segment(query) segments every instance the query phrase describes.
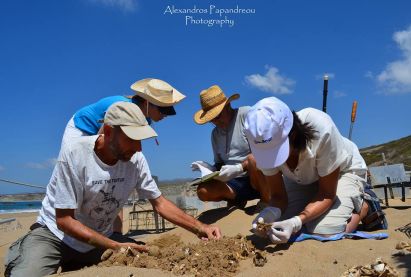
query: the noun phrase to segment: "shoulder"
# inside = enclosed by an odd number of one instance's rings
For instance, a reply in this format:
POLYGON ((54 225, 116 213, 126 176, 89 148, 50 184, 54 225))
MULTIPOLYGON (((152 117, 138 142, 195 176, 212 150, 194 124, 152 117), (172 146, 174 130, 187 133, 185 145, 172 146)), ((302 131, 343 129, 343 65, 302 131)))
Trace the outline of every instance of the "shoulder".
POLYGON ((247 114, 249 111, 251 107, 249 106, 243 106, 238 108, 237 120, 239 120, 244 124, 247 114))
POLYGON ((111 96, 100 99, 97 103, 96 101, 96 105, 110 105, 117 102, 123 102, 121 101, 129 102, 132 100, 124 96, 117 95, 115 96, 111 96))
POLYGON ((297 114, 302 123, 307 123, 315 129, 320 135, 324 133, 329 133, 332 129, 336 127, 331 117, 326 113, 317 109, 313 108, 306 108, 297 112, 297 114))
POLYGON ((243 115, 245 116, 247 114, 251 107, 249 106, 243 106, 238 108, 238 113, 239 115, 243 115))
POLYGON ((132 157, 130 160, 130 162, 134 164, 138 167, 143 165, 148 163, 147 162, 147 161, 144 154, 141 152, 136 152, 132 157))
POLYGON ((96 140, 98 137, 98 135, 95 135, 91 136, 83 136, 75 138, 73 138, 66 143, 62 146, 62 150, 66 152, 71 152, 69 153, 75 152, 84 151, 88 149, 94 149, 94 145, 96 140))

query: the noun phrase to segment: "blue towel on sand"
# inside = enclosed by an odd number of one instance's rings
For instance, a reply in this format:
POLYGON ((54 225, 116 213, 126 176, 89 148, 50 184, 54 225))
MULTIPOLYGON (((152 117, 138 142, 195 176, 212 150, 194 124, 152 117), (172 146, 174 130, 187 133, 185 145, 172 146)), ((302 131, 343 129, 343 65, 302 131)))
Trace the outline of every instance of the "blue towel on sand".
POLYGON ((356 239, 375 239, 379 240, 383 239, 388 238, 388 234, 384 233, 367 233, 359 231, 356 231, 352 233, 341 233, 333 235, 329 237, 324 237, 316 235, 304 233, 300 233, 290 238, 289 242, 298 242, 303 241, 308 239, 312 239, 324 242, 329 241, 333 241, 340 240, 345 238, 356 239))

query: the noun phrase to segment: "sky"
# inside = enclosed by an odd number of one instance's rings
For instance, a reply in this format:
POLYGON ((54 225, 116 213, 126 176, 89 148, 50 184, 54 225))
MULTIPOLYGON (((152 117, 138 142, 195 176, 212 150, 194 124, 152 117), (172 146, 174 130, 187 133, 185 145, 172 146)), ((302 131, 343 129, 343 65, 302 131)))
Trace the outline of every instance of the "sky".
MULTIPOLYGON (((242 96, 232 103, 233 107, 251 106, 264 97, 274 96, 279 98, 295 111, 308 107, 322 109, 323 74, 329 74, 329 86, 327 111, 343 135, 348 136, 352 103, 358 101, 357 117, 353 127, 352 139, 360 148, 378 144, 410 135, 411 71, 411 0, 390 1, 360 0, 335 1, 197 0, 164 1, 158 0, 100 0, 40 1, 2 0, 0 4, 0 91, 2 108, 0 142, 0 178, 44 186, 48 183, 60 146, 62 135, 67 122, 77 110, 106 96, 131 94, 130 85, 143 78, 158 78, 166 81, 187 96, 176 108, 177 114, 152 125, 158 134, 159 147, 151 140, 143 141, 143 150, 153 174, 164 180, 198 176, 190 170, 190 163, 197 160, 213 161, 210 136, 213 125, 196 125, 193 120, 194 113, 200 109, 199 92, 217 83, 228 97, 236 92, 242 96)), ((42 191, 0 182, 0 194, 42 191)))

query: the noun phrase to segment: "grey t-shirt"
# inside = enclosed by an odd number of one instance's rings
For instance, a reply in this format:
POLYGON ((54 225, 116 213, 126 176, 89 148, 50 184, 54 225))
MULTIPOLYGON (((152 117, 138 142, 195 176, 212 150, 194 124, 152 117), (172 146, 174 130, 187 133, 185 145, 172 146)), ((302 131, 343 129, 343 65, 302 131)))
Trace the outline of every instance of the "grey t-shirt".
POLYGON ((244 124, 246 115, 250 108, 249 106, 246 106, 235 109, 235 113, 232 121, 229 126, 227 130, 222 129, 217 127, 214 128, 211 135, 212 146, 214 154, 214 163, 221 163, 229 165, 237 164, 245 160, 250 151, 249 145, 244 132, 244 124))
POLYGON ((75 218, 83 224, 107 237, 112 234, 114 220, 131 193, 135 188, 142 198, 153 199, 159 197, 161 193, 152 177, 144 155, 140 152, 135 153, 129 162, 119 161, 114 165, 110 166, 102 162, 94 151, 94 145, 98 136, 86 136, 70 140, 63 146, 48 186, 47 190, 37 222, 47 225, 51 232, 70 247, 81 252, 87 252, 95 247, 77 240, 58 229, 56 222, 55 208, 75 210, 75 218))

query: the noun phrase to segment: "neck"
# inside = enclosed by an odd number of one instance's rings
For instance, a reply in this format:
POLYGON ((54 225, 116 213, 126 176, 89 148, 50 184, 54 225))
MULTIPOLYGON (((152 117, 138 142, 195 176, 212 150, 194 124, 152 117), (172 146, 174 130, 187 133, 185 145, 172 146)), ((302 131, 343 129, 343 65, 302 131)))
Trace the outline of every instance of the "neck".
POLYGON ((105 140, 105 136, 100 134, 95 142, 94 151, 99 158, 102 162, 108 165, 113 165, 117 163, 118 159, 115 158, 109 148, 108 145, 105 140))

